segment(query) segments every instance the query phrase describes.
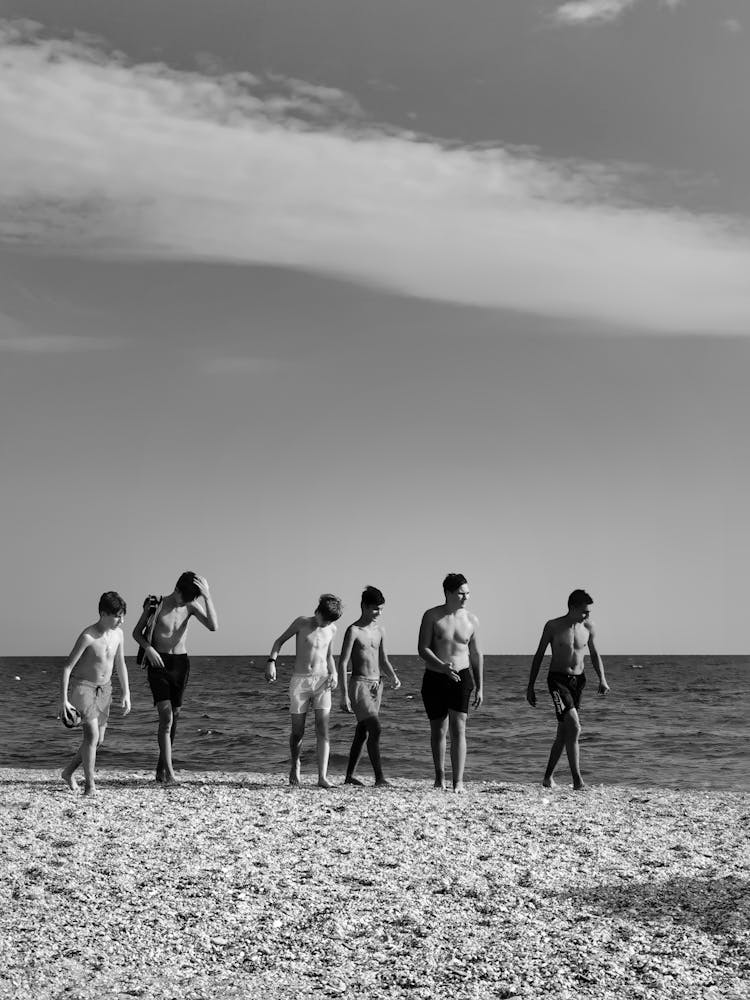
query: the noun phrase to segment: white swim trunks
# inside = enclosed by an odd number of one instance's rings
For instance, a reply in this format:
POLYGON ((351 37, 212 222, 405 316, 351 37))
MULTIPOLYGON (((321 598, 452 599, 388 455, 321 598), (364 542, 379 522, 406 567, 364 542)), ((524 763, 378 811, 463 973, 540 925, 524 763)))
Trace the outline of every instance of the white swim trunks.
POLYGON ((292 674, 289 685, 290 703, 290 714, 305 714, 310 708, 317 709, 330 710, 332 702, 330 689, 328 685, 328 672, 307 675, 292 674))

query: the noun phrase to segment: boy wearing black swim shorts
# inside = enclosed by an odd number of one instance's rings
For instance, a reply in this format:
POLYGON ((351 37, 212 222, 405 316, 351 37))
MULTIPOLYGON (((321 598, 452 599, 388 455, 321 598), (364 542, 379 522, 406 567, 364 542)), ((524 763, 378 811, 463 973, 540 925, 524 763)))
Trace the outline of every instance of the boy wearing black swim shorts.
POLYGON ((179 578, 172 593, 160 599, 147 598, 142 614, 133 631, 133 637, 143 651, 148 680, 159 719, 158 730, 159 756, 156 769, 156 781, 170 785, 176 782, 172 758, 172 750, 185 689, 189 680, 190 665, 186 648, 186 634, 190 618, 194 617, 211 632, 216 631, 218 625, 216 612, 206 579, 198 576, 191 571, 185 571, 179 578), (201 597, 205 608, 200 604, 201 597))
POLYGON ((578 712, 585 683, 584 660, 587 648, 599 680, 598 694, 604 695, 610 690, 604 675, 603 663, 596 646, 594 625, 589 616, 593 599, 586 591, 578 589, 569 594, 567 614, 546 623, 532 663, 526 697, 531 707, 536 707, 535 683, 547 647, 551 646, 552 657, 547 678, 547 685, 553 700, 557 721, 557 729, 543 781, 543 787, 555 788, 553 774, 563 750, 566 750, 575 790, 583 790, 585 786, 580 772, 579 751, 580 722, 578 712))
POLYGON ((469 596, 469 588, 464 574, 449 573, 443 582, 444 603, 425 612, 420 626, 418 652, 425 665, 421 694, 431 730, 431 746, 435 771, 435 787, 445 789, 445 758, 448 732, 450 731, 453 792, 464 792, 463 779, 466 754, 466 726, 470 701, 476 709, 483 703, 483 657, 479 645, 477 616, 464 608, 469 596))

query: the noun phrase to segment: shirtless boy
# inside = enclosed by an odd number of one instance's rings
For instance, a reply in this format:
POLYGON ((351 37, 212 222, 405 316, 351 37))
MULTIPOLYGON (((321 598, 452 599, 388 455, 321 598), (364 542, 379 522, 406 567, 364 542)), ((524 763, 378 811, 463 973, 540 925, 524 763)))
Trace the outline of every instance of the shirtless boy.
POLYGON ((450 729, 453 788, 455 792, 464 792, 463 778, 466 754, 466 727, 469 705, 473 690, 473 707, 480 708, 483 698, 483 659, 478 640, 478 617, 465 609, 470 592, 466 579, 462 574, 449 573, 443 582, 445 603, 424 612, 419 633, 418 652, 425 665, 421 694, 431 729, 431 745, 435 771, 435 787, 445 789, 445 761, 447 734, 450 729))
POLYGON ((357 724, 348 762, 345 783, 360 786, 364 784, 354 774, 365 742, 374 773, 376 787, 389 787, 384 776, 380 754, 380 740, 381 728, 379 718, 383 684, 381 669, 388 675, 393 689, 399 689, 401 683, 388 659, 385 647, 385 632, 379 621, 386 598, 379 589, 369 586, 362 592, 360 617, 345 632, 339 663, 341 690, 341 708, 348 713, 354 712, 357 724), (351 661, 351 677, 347 687, 347 667, 351 661))
POLYGON ((158 714, 158 736, 159 756, 156 769, 156 781, 168 785, 177 783, 171 755, 185 690, 188 682, 190 667, 186 646, 186 635, 190 619, 195 618, 208 630, 214 632, 218 626, 217 616, 206 579, 189 571, 181 574, 172 593, 158 601, 155 607, 150 606, 148 600, 132 634, 136 642, 143 649, 148 680, 158 714))
POLYGON ((579 737, 581 730, 578 712, 582 693, 585 684, 584 659, 587 647, 599 680, 598 693, 603 696, 609 691, 602 660, 595 643, 595 627, 589 616, 593 599, 586 591, 578 589, 569 594, 567 614, 546 622, 540 642, 532 662, 526 698, 532 707, 536 707, 535 683, 547 647, 551 646, 552 656, 547 679, 547 684, 553 700, 557 721, 557 728, 542 786, 549 788, 555 787, 553 775, 563 750, 566 750, 575 790, 583 790, 585 786, 580 772, 579 753, 579 737))
POLYGON ((342 616, 343 602, 333 594, 322 594, 315 612, 312 617, 298 616, 274 642, 266 664, 265 679, 272 684, 276 681, 276 659, 285 642, 292 637, 296 636, 296 659, 289 687, 291 723, 290 745, 291 763, 289 778, 290 786, 300 785, 300 756, 308 708, 312 707, 315 713, 318 775, 318 786, 326 789, 331 787, 327 775, 330 748, 328 725, 331 706, 331 693, 337 684, 336 668, 332 651, 332 643, 337 630, 334 623, 342 616))
POLYGON ((79 766, 83 765, 85 783, 84 794, 88 796, 95 794, 95 765, 97 748, 103 743, 110 710, 112 693, 111 678, 115 667, 122 692, 123 715, 127 715, 131 709, 128 674, 124 658, 122 623, 126 613, 126 602, 115 592, 105 592, 98 603, 99 621, 82 630, 63 669, 61 687, 61 715, 66 724, 73 726, 78 715, 83 729, 83 743, 60 775, 71 790, 78 791, 75 772, 79 766))

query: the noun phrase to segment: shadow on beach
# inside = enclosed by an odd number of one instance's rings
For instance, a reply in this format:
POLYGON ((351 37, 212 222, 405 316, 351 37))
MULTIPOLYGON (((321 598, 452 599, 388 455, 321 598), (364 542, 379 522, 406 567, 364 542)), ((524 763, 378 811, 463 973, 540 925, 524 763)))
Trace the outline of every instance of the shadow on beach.
POLYGON ((647 882, 604 884, 587 890, 563 894, 585 910, 592 908, 607 916, 619 916, 650 925, 668 921, 673 924, 689 925, 707 934, 732 935, 744 931, 750 921, 750 881, 735 874, 722 877, 670 877, 662 881, 657 878, 647 882))

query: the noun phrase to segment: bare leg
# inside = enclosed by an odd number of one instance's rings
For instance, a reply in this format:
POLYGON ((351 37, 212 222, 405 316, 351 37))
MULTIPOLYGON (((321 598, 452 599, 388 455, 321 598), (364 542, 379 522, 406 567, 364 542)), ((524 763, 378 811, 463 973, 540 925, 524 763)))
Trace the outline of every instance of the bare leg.
POLYGON ((581 730, 578 714, 575 709, 570 709, 566 714, 563 722, 565 743, 565 747, 573 780, 573 786, 575 790, 583 790, 585 785, 580 772, 579 755, 579 737, 581 730))
POLYGON ((299 786, 300 782, 300 761, 302 741, 305 729, 306 713, 291 715, 290 751, 291 755, 291 766, 289 776, 289 783, 293 786, 299 786))
POLYGON ((467 713, 449 711, 449 724, 451 739, 451 759, 453 778, 453 786, 454 792, 460 793, 464 791, 464 784, 463 780, 466 756, 466 733, 467 713))
POLYGON ((542 783, 543 787, 550 788, 557 787, 553 777, 554 771, 562 754, 565 744, 563 721, 558 721, 557 732, 551 750, 546 771, 542 783))
POLYGON ((448 724, 448 717, 441 719, 430 719, 431 735, 431 746, 435 772, 435 778, 434 787, 445 789, 445 760, 448 724))
POLYGON ((373 716, 365 720, 368 735, 367 740, 367 751, 374 771, 376 787, 389 787, 389 784, 385 778, 383 771, 380 753, 380 746, 381 726, 377 716, 373 716))
POLYGON ((332 786, 327 778, 327 773, 330 749, 329 733, 328 726, 330 709, 315 709, 316 743, 318 771, 318 786, 327 789, 332 786))
POLYGON ((78 791, 79 786, 75 778, 74 773, 82 763, 81 747, 80 746, 71 760, 61 773, 61 777, 68 787, 73 791, 78 791))
POLYGON ((159 717, 158 731, 159 759, 157 764, 156 781, 163 781, 168 784, 175 784, 177 780, 173 769, 172 752, 172 744, 176 727, 176 722, 180 709, 173 709, 170 701, 161 701, 156 705, 159 717))
POLYGON ((367 728, 365 722, 358 722, 356 727, 354 736, 350 751, 345 780, 345 784, 350 784, 362 786, 363 782, 356 778, 354 774, 362 752, 367 736, 367 728))
POLYGON ((96 752, 99 741, 99 727, 97 719, 83 723, 83 740, 80 750, 85 778, 84 795, 90 796, 96 792, 95 780, 95 768, 96 752))

